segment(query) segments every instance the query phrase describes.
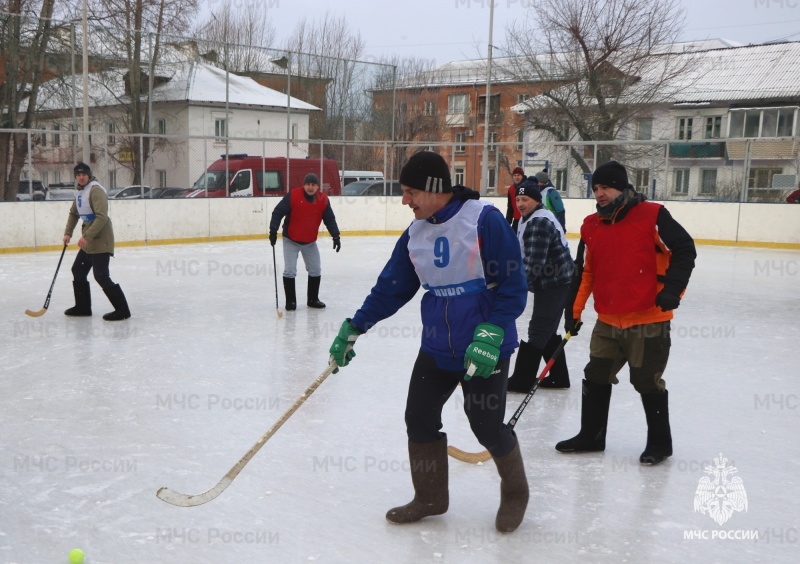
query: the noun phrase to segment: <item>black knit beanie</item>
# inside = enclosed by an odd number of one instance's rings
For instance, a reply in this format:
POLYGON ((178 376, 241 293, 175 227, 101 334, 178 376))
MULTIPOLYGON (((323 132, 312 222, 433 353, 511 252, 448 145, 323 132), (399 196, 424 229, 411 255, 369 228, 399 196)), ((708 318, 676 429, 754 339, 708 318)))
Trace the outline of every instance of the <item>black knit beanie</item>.
POLYGON ((593 172, 590 185, 594 186, 598 184, 608 186, 624 192, 629 185, 628 176, 625 167, 616 161, 610 161, 601 165, 593 172))
POLYGON ((428 151, 421 151, 412 155, 401 171, 399 180, 401 184, 416 189, 436 193, 448 193, 452 191, 451 177, 449 167, 444 159, 438 154, 428 151))
POLYGON ((535 186, 533 182, 526 180, 520 184, 517 188, 517 196, 526 196, 531 198, 541 203, 542 199, 541 192, 537 186, 535 186))

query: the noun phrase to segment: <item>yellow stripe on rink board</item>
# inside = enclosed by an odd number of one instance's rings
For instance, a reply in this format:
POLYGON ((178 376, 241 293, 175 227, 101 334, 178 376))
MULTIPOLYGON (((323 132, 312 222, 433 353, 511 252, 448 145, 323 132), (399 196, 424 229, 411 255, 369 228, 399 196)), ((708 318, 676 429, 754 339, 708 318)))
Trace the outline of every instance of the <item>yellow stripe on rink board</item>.
MULTIPOLYGON (((154 245, 170 245, 250 240, 267 239, 267 234, 257 234, 253 235, 232 235, 209 237, 198 237, 116 242, 114 247, 132 247, 154 245)), ((795 250, 800 250, 800 243, 785 243, 754 241, 737 241, 706 239, 695 239, 696 245, 741 247, 746 248, 761 248, 795 250)), ((22 253, 61 250, 63 244, 32 247, 20 247, 0 248, 0 254, 22 253)), ((401 235, 402 231, 361 230, 341 232, 343 237, 395 236, 401 235)), ((568 238, 577 240, 579 234, 567 233, 568 238)), ((329 237, 329 233, 320 233, 320 237, 329 237)))

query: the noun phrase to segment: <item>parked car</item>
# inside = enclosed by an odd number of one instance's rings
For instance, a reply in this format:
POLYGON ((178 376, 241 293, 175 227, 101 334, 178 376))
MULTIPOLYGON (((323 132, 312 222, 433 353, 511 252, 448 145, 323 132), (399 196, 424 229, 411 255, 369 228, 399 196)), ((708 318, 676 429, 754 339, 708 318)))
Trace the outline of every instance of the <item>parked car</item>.
POLYGON ((139 199, 148 196, 151 190, 150 186, 133 185, 125 187, 112 189, 108 191, 108 199, 139 199))
POLYGON ((165 187, 163 188, 154 188, 150 193, 149 197, 154 198, 180 198, 193 191, 195 189, 189 188, 165 187))
POLYGON ((20 179, 17 194, 16 201, 41 201, 46 199, 47 191, 41 180, 34 180, 20 179))
POLYGON ((344 171, 339 171, 342 186, 345 186, 351 183, 355 182, 377 180, 383 180, 384 178, 383 173, 379 171, 369 171, 348 170, 344 171))
POLYGON ((75 196, 75 186, 74 182, 61 182, 48 185, 47 196, 47 200, 72 200, 75 196))
POLYGON ((385 190, 384 187, 384 181, 363 181, 353 182, 343 187, 342 191, 342 195, 347 196, 381 196, 385 194, 393 196, 402 196, 402 190, 399 181, 385 181, 385 190))

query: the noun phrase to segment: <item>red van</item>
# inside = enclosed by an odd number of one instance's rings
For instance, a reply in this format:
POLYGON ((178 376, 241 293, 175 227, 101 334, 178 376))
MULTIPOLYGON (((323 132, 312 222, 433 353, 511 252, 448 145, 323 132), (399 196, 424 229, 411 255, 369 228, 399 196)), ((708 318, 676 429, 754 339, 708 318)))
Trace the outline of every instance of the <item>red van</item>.
POLYGON ((342 194, 337 162, 330 159, 308 159, 290 158, 288 167, 289 183, 286 182, 287 168, 287 161, 286 157, 268 158, 243 154, 224 155, 209 166, 207 170, 193 185, 193 190, 184 197, 226 197, 226 183, 225 176, 227 160, 227 182, 228 194, 234 197, 245 196, 283 196, 292 188, 302 186, 304 178, 308 173, 315 173, 320 179, 320 189, 327 194, 333 196, 342 194))

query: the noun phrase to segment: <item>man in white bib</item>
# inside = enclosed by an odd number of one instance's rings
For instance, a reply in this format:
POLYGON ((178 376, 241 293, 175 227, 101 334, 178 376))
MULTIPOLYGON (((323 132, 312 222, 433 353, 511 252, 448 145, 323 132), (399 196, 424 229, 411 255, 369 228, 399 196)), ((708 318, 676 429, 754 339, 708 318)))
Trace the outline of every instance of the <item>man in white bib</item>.
POLYGON ((452 186, 449 167, 441 155, 425 151, 414 154, 401 171, 402 203, 412 209, 415 220, 399 239, 374 288, 354 316, 345 320, 329 351, 338 366, 346 366, 355 355, 353 346, 358 336, 396 312, 414 297, 421 286, 425 291, 421 304, 423 330, 419 353, 411 374, 405 416, 414 498, 409 504, 391 509, 385 517, 392 523, 409 523, 446 512, 449 505, 447 441, 441 418, 442 408, 460 382, 464 393, 464 409, 476 438, 493 456, 501 478, 501 501, 494 526, 501 532, 512 532, 522 523, 530 494, 516 434, 504 423, 509 359, 518 344, 515 321, 524 311, 527 291, 519 243, 499 209, 481 201, 478 193, 462 186, 452 186))

